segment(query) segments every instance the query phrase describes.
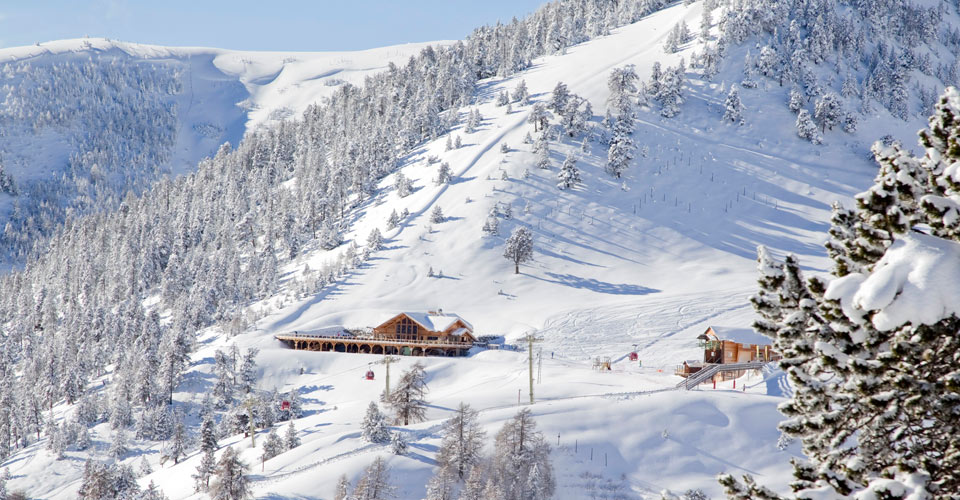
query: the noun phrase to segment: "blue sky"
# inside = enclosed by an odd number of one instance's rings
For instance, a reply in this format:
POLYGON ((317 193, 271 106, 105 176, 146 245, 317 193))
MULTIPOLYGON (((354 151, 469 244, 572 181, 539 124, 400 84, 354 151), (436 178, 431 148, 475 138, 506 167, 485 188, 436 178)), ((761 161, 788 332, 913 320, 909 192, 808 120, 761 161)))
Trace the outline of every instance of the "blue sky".
POLYGON ((401 43, 463 38, 476 26, 525 15, 547 0, 493 0, 475 1, 453 0, 338 1, 274 0, 148 0, 0 0, 0 46, 5 47, 34 44, 34 42, 88 36, 165 45, 206 46, 247 50, 296 50, 300 51, 353 50, 401 43))

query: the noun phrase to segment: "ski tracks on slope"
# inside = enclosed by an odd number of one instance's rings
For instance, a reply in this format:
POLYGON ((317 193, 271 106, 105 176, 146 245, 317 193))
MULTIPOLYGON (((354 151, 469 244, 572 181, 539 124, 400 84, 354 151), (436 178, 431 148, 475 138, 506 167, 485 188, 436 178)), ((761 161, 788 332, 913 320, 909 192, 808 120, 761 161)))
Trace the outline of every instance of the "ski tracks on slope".
POLYGON ((708 293, 694 293, 656 299, 647 298, 610 306, 579 309, 549 318, 539 332, 545 339, 545 348, 572 359, 588 359, 598 356, 610 356, 619 361, 625 358, 625 353, 635 343, 642 358, 655 365, 672 364, 683 357, 682 353, 693 348, 694 338, 677 338, 677 335, 699 325, 706 327, 707 322, 731 313, 735 314, 750 306, 745 297, 748 292, 745 288, 708 293))

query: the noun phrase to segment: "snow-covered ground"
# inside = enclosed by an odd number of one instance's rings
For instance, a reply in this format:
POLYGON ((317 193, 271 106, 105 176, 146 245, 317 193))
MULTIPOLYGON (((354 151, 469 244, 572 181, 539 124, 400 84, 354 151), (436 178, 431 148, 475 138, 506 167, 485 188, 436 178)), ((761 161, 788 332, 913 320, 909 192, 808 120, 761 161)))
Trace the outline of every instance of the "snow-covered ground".
MULTIPOLYGON (((662 119, 656 109, 641 111, 634 141, 645 150, 620 180, 602 172, 607 150, 595 142, 579 159, 583 185, 563 192, 556 187, 557 168, 568 153, 579 152, 580 142, 550 141, 552 170, 537 170, 530 144, 523 143, 529 106, 495 107, 494 96, 524 79, 534 101, 544 101, 559 80, 591 102, 597 115, 604 111, 610 69, 632 63, 646 80, 655 61, 672 66, 697 48, 695 43, 672 55, 662 53, 662 38, 679 19, 697 26, 702 2, 688 6, 676 5, 606 36, 535 61, 533 68, 505 80, 482 81, 476 107, 485 118, 476 132, 453 131, 464 143, 462 148, 445 152, 445 136, 411 153, 401 171, 414 182, 414 193, 400 199, 389 175, 351 223, 347 237, 362 245, 373 228, 383 230, 390 211, 411 211, 399 228, 385 232, 386 246, 339 284, 300 301, 288 293, 253 305, 264 317, 247 332, 230 339, 213 327, 203 337, 178 401, 196 404, 207 387, 214 350, 231 344, 259 348, 260 389, 301 389, 309 413, 295 422, 304 444, 261 465, 249 442, 236 435, 221 444, 235 443, 251 467, 258 498, 330 498, 340 473, 354 480, 377 454, 387 456, 403 498, 421 498, 434 462, 440 423, 461 400, 481 410, 481 421, 492 435, 527 397, 526 353, 488 350, 463 359, 425 358, 430 389, 427 421, 400 430, 409 436, 412 452, 401 458, 359 439, 360 416, 382 390, 382 366, 373 382, 361 377, 377 356, 290 351, 272 338, 277 333, 334 326, 369 327, 386 313, 440 308, 458 313, 475 325, 477 335, 504 335, 511 341, 531 331, 542 337, 542 365, 533 413, 554 448, 558 498, 656 498, 660 489, 702 488, 711 495, 718 495, 717 473, 751 473, 771 488, 786 489, 797 445, 778 450, 777 407, 788 389, 777 374, 768 372, 700 391, 674 392, 674 365, 702 355, 694 339, 710 325, 749 327, 753 314, 747 298, 755 287, 755 247, 766 244, 775 254, 794 253, 815 273, 827 270, 823 247, 832 201, 850 203, 852 195, 866 187, 876 171, 866 146, 888 132, 906 143, 921 122, 892 121, 887 114, 864 121, 857 133, 829 132, 824 145, 815 146, 796 138, 793 114, 783 105, 785 91, 769 80, 740 93, 747 109, 745 126, 721 123, 722 103, 731 82, 739 80, 740 64, 732 64, 710 83, 690 75, 680 116, 662 119), (536 257, 517 274, 502 256, 503 238, 520 225, 533 230, 536 257), (500 237, 483 236, 480 228, 494 204, 510 204, 513 217, 501 220, 500 237), (456 176, 452 184, 434 185, 439 163, 428 164, 430 155, 449 163, 456 176), (611 356, 614 370, 604 373, 591 371, 592 358, 611 356), (448 221, 430 224, 430 214, 439 205, 448 221), (623 358, 636 343, 642 367, 623 358)), ((301 64, 226 52, 212 56, 217 71, 239 76, 254 104, 249 121, 263 122, 307 101, 300 93, 324 90, 306 75, 334 77, 318 69, 327 60, 358 71, 365 66, 358 55, 348 65, 336 56, 300 56, 301 64)), ((82 460, 53 461, 40 442, 6 463, 14 475, 12 486, 43 498, 70 498, 77 487, 82 460)), ((159 467, 157 447, 143 451, 157 470, 150 477, 173 499, 194 497, 190 478, 200 458, 197 454, 175 466, 159 467)), ((315 270, 342 250, 308 252, 288 269, 291 282, 308 266, 315 270)), ((99 434, 98 456, 105 456, 107 434, 99 434)), ((407 357, 392 369, 397 373, 415 361, 407 357)))

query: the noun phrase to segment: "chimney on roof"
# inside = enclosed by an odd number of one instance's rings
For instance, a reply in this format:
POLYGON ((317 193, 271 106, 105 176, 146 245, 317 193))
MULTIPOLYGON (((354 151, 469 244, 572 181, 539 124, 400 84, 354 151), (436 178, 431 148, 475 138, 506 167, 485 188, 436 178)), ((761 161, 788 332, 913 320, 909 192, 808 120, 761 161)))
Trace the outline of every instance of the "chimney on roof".
POLYGON ((438 314, 439 316, 443 316, 444 315, 443 312, 442 308, 438 308, 438 314))

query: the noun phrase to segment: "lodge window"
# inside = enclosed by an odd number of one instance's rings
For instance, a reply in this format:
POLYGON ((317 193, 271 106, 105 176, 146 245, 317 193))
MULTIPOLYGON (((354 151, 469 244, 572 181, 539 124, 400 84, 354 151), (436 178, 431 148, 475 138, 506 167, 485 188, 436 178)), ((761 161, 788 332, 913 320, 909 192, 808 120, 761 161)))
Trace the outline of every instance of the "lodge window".
POLYGON ((416 339, 418 332, 418 325, 410 319, 405 317, 398 322, 396 326, 396 333, 398 338, 403 339, 416 339))

